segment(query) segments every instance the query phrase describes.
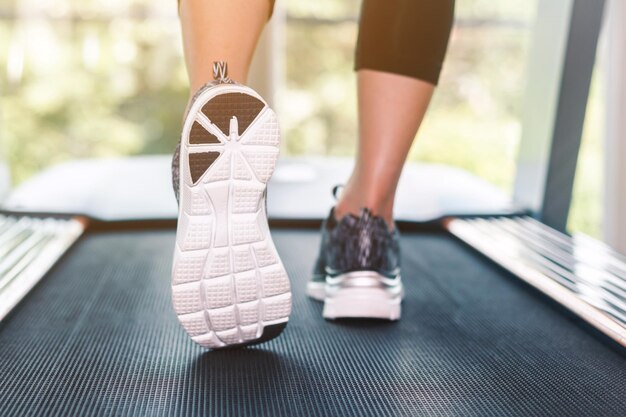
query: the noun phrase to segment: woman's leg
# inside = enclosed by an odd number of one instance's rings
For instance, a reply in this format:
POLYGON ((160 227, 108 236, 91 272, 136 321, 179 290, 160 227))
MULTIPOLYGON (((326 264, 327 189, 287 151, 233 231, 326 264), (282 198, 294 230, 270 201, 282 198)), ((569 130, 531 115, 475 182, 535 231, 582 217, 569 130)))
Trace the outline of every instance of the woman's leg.
POLYGON ((190 80, 192 94, 204 84, 213 79, 213 61, 227 61, 229 70, 229 77, 238 82, 245 83, 247 78, 249 66, 260 34, 272 11, 274 0, 181 0, 180 7, 180 15, 186 64, 190 80))
POLYGON ((363 69, 358 71, 358 96, 359 130, 358 149, 355 167, 350 178, 341 194, 335 210, 336 216, 340 218, 347 213, 357 214, 361 208, 368 207, 374 215, 382 216, 388 225, 392 224, 393 203, 398 182, 404 163, 419 126, 424 116, 434 89, 433 84, 410 77, 372 70, 363 69))
POLYGON ((391 226, 394 198, 401 171, 412 143, 425 114, 440 72, 447 45, 453 17, 454 0, 390 0, 383 2, 376 0, 364 0, 362 9, 358 43, 356 53, 356 64, 358 83, 359 135, 357 158, 354 170, 342 193, 335 209, 336 217, 340 218, 347 213, 357 214, 361 208, 368 207, 374 214, 382 216, 391 226))

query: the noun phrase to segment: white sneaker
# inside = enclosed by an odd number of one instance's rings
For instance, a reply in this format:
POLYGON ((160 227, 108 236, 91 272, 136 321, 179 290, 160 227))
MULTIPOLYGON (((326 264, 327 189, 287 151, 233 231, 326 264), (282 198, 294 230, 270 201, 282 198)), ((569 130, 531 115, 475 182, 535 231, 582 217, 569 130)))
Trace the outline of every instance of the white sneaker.
POLYGON ((226 77, 225 64, 214 65, 217 81, 202 88, 195 96, 185 119, 180 146, 173 161, 175 188, 180 189, 178 224, 172 274, 172 296, 174 308, 183 327, 195 342, 207 348, 224 348, 264 342, 278 336, 286 326, 291 309, 291 295, 288 277, 271 238, 266 213, 266 186, 274 170, 279 152, 280 132, 275 113, 255 91, 248 87, 234 83, 226 77))

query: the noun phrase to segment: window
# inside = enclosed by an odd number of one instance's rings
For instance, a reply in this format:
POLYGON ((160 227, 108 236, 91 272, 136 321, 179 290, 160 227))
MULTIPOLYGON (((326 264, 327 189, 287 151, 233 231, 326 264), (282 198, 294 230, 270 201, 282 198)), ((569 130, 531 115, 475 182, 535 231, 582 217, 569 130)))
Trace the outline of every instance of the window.
MULTIPOLYGON (((175 0, 7 0, 0 7, 0 43, 9 47, 0 48, 1 90, 0 158, 8 162, 15 186, 44 167, 70 159, 172 152, 179 135, 180 123, 188 95, 175 0)), ((524 2, 494 2, 487 0, 458 0, 456 17, 447 60, 434 100, 409 157, 411 161, 451 164, 467 170, 511 192, 521 128, 521 107, 525 84, 526 62, 537 0, 524 2)), ((286 80, 277 95, 281 120, 285 135, 285 154, 352 156, 356 146, 356 95, 353 59, 360 0, 322 0, 307 2, 285 0, 278 4, 286 8, 286 80)), ((597 132, 601 111, 597 75, 590 104, 580 168, 586 175, 578 175, 571 224, 573 229, 599 234, 599 168, 601 152, 597 132)))

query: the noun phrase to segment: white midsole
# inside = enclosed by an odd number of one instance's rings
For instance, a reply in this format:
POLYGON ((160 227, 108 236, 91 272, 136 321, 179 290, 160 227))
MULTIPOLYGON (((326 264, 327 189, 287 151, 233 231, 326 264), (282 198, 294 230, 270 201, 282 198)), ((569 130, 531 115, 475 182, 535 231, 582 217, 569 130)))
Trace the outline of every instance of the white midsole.
POLYGON ((378 288, 347 288, 339 291, 331 296, 327 296, 324 303, 323 317, 328 319, 345 318, 373 318, 391 320, 399 320, 401 313, 401 305, 402 297, 398 295, 394 297, 390 297, 385 290, 378 288))
POLYGON ((330 319, 346 317, 361 318, 376 318, 392 320, 400 319, 401 312, 401 304, 404 294, 403 286, 399 277, 392 279, 373 271, 356 271, 332 277, 326 277, 325 282, 311 281, 307 283, 307 295, 314 299, 324 302, 323 317, 330 319))

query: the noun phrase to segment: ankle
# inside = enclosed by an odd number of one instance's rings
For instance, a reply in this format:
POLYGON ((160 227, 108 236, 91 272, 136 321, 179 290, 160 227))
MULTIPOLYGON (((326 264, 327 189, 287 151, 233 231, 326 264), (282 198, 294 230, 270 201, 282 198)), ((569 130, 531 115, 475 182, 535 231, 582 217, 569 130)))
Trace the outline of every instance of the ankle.
POLYGON ((362 208, 366 208, 369 209, 373 215, 382 217, 387 224, 390 230, 393 229, 393 206, 387 202, 363 199, 350 198, 350 196, 342 193, 335 206, 334 212, 334 216, 338 221, 346 215, 350 215, 360 216, 362 208))

